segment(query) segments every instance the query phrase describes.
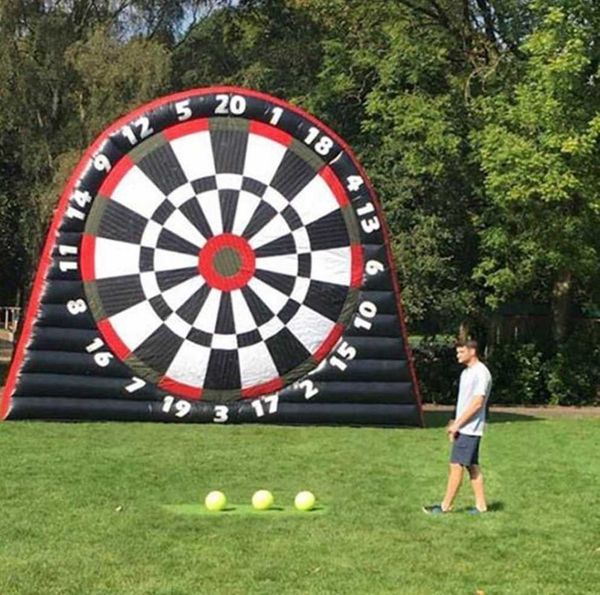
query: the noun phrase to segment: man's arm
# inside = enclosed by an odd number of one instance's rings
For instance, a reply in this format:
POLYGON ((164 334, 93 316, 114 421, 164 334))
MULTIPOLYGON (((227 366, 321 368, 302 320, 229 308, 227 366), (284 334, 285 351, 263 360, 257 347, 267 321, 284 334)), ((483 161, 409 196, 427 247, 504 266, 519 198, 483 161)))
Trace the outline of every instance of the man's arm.
POLYGON ((468 407, 465 410, 457 419, 450 423, 446 431, 452 436, 459 432, 461 427, 465 425, 475 414, 479 412, 484 405, 485 401, 485 395, 476 395, 472 400, 468 407))

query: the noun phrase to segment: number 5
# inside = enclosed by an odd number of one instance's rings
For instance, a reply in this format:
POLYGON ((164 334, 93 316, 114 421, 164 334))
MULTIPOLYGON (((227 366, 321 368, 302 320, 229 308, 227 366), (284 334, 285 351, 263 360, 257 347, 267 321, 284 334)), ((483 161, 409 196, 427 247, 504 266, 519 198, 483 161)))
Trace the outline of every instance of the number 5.
POLYGON ((178 102, 175 103, 175 107, 178 118, 180 122, 187 120, 192 116, 192 111, 189 106, 190 99, 178 102))

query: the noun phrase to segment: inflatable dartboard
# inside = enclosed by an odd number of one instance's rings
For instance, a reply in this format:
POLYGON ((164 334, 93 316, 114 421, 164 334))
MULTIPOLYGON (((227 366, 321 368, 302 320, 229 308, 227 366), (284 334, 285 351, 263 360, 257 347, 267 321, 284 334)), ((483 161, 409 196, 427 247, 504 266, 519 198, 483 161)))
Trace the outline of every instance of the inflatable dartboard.
POLYGON ((420 424, 421 414, 417 383, 407 342, 397 284, 381 209, 367 178, 348 147, 326 126, 297 108, 269 96, 244 89, 226 87, 195 90, 160 99, 133 112, 106 130, 86 153, 65 189, 50 229, 2 402, 2 418, 126 419, 234 422, 420 424))

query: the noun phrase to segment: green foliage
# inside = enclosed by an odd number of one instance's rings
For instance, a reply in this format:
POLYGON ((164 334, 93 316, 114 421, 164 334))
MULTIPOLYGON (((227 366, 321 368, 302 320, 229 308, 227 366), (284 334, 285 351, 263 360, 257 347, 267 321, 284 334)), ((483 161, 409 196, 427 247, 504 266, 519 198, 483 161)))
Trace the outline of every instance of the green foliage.
POLYGON ((72 67, 78 78, 77 85, 72 91, 74 102, 77 106, 77 117, 72 124, 76 125, 83 147, 87 145, 99 132, 117 117, 165 92, 169 85, 171 72, 171 56, 166 47, 156 41, 139 38, 134 38, 124 43, 115 39, 107 28, 102 27, 95 30, 84 40, 72 44, 65 53, 66 62, 72 67), (143 62, 144 68, 139 67, 143 62))
POLYGON ((596 291, 599 278, 600 237, 597 232, 600 222, 600 195, 597 182, 600 171, 600 153, 597 143, 599 129, 600 89, 597 83, 598 71, 597 25, 600 21, 600 8, 590 3, 555 2, 553 7, 543 3, 534 3, 534 10, 539 17, 537 29, 521 43, 527 59, 520 67, 520 78, 515 85, 506 85, 498 92, 481 99, 478 105, 484 127, 472 131, 485 177, 485 190, 489 202, 482 219, 482 257, 473 275, 489 289, 487 301, 493 307, 515 296, 534 293, 541 299, 550 293, 553 284, 566 271, 574 277, 574 283, 589 293, 596 291))
POLYGON ((3 385, 6 378, 8 374, 8 363, 0 360, 0 386, 3 385))
MULTIPOLYGON (((581 327, 554 353, 545 346, 530 341, 524 342, 514 341, 493 346, 485 363, 489 367, 493 377, 492 404, 555 405, 596 405, 600 403, 600 343, 597 330, 589 327, 581 327)), ((412 349, 421 386, 421 392, 425 402, 444 404, 454 404, 457 398, 459 377, 462 368, 457 364, 454 346, 447 338, 424 337, 414 343, 412 349)))
POLYGON ((598 338, 598 331, 594 332, 590 330, 580 330, 573 333, 565 343, 561 345, 554 357, 545 363, 544 369, 547 376, 547 384, 551 403, 563 405, 596 405, 600 403, 600 342, 598 338))
POLYGON ((455 404, 457 398, 459 377, 462 370, 456 359, 456 351, 452 343, 435 337, 425 338, 412 346, 412 350, 414 358, 422 396, 424 402, 442 404, 455 404))
POLYGON ((262 2, 246 2, 235 8, 227 8, 202 21, 173 52, 175 68, 174 79, 180 88, 226 84, 240 85, 267 91, 301 102, 314 85, 321 57, 320 45, 323 32, 308 10, 295 2, 266 1, 262 2))
POLYGON ((533 405, 548 403, 548 393, 546 387, 546 379, 544 373, 544 367, 545 353, 534 343, 518 343, 514 342, 495 346, 487 363, 493 376, 492 403, 533 405))
POLYGON ((170 83, 170 54, 161 43, 153 39, 134 38, 121 40, 112 32, 118 23, 117 16, 111 14, 109 3, 99 3, 94 10, 84 11, 80 2, 74 2, 71 11, 60 3, 24 2, 20 7, 9 2, 0 11, 0 169, 0 247, 0 300, 11 303, 20 290, 23 299, 35 268, 49 220, 63 185, 77 157, 105 125, 124 112, 162 92, 170 83))

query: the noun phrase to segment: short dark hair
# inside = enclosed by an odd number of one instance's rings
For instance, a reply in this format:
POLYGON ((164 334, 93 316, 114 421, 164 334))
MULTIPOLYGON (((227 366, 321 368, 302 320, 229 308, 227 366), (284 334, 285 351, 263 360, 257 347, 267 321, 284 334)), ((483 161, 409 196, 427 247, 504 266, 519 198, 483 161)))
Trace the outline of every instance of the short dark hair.
POLYGON ((457 348, 462 347, 466 347, 466 348, 475 350, 476 353, 479 357, 479 344, 477 340, 473 339, 468 339, 470 340, 460 340, 456 342, 456 346, 457 348))

